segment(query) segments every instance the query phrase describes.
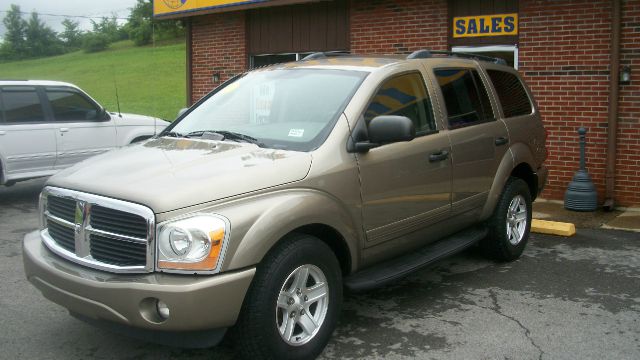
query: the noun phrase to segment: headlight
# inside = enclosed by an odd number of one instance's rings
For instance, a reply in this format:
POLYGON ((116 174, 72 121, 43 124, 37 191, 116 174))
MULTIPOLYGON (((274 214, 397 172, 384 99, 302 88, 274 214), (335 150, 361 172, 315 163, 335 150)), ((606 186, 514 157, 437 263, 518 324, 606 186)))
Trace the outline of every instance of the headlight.
POLYGON ((217 215, 198 214, 190 217, 162 223, 158 226, 157 237, 158 250, 157 255, 157 265, 159 270, 194 271, 217 272, 221 267, 225 246, 225 241, 228 236, 229 227, 227 219, 217 215))

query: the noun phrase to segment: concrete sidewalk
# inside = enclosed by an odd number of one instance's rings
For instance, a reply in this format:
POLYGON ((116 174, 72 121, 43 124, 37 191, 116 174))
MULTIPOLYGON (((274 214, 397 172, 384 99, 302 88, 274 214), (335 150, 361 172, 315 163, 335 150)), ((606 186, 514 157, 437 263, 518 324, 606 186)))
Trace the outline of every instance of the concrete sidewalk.
POLYGON ((533 205, 533 218, 535 219, 571 223, 575 224, 576 228, 585 228, 594 229, 598 228, 611 229, 615 229, 640 232, 640 208, 622 210, 606 211, 599 209, 593 212, 580 212, 565 210, 563 202, 543 199, 537 199, 533 205))

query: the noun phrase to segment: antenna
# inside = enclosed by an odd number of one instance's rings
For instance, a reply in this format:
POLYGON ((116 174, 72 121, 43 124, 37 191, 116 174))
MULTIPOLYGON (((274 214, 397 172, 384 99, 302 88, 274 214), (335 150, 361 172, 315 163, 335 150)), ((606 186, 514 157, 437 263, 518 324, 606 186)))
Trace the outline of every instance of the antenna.
POLYGON ((112 65, 112 70, 114 82, 115 93, 117 105, 118 113, 118 115, 121 119, 122 117, 119 100, 117 83, 115 69, 112 65))
MULTIPOLYGON (((152 35, 152 56, 154 63, 156 59, 156 52, 155 54, 156 49, 155 34, 155 24, 153 16, 151 17, 152 35)), ((155 107, 157 99, 157 96, 155 96, 152 103, 154 124, 154 137, 157 136, 157 125, 158 119, 156 115, 156 107, 155 107)))

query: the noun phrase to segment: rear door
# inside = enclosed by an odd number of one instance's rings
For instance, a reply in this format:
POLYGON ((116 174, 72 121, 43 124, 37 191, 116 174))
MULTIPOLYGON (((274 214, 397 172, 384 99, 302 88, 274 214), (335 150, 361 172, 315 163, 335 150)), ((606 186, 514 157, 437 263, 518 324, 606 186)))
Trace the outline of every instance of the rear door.
POLYGON ((452 215, 468 213, 465 217, 469 223, 476 221, 485 203, 499 164, 507 149, 509 141, 507 128, 503 122, 496 119, 487 88, 480 72, 474 67, 438 67, 433 70, 436 79, 445 105, 447 126, 452 148, 452 164, 453 168, 452 187, 452 215))
POLYGON ((2 160, 2 165, 6 176, 8 179, 22 177, 18 174, 26 176, 36 175, 45 172, 52 171, 56 158, 56 148, 55 127, 47 116, 42 104, 42 95, 35 86, 5 86, 0 89, 0 156, 2 160))
POLYGON ((116 147, 116 128, 113 120, 103 112, 101 107, 84 94, 76 89, 67 87, 47 87, 44 92, 55 121, 58 153, 55 165, 56 169, 64 168, 90 157, 104 152, 116 147))

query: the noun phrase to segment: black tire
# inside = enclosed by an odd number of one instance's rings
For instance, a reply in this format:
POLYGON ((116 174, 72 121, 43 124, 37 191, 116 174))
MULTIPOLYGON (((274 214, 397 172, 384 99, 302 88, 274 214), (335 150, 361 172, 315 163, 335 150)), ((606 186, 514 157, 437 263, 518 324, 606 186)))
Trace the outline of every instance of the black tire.
MULTIPOLYGON (((325 243, 311 235, 295 234, 286 239, 269 253, 259 265, 251 286, 245 298, 239 318, 231 333, 232 339, 238 353, 245 359, 312 359, 317 357, 324 349, 336 325, 342 303, 342 281, 340 267, 335 255, 325 243), (317 331, 306 343, 295 345, 287 343, 278 328, 278 316, 285 310, 278 310, 277 301, 282 289, 287 287, 286 280, 291 278, 298 269, 305 266, 316 267, 325 276, 328 289, 326 314, 317 331)), ((319 302, 315 308, 308 311, 309 315, 320 308, 319 302)), ((305 297, 303 293, 296 301, 302 301, 305 297)), ((302 330, 299 324, 297 330, 302 330)), ((290 340, 295 340, 293 335, 290 340)))
POLYGON ((531 224, 532 212, 532 202, 529 188, 526 182, 518 178, 510 177, 507 181, 493 214, 489 222, 489 232, 487 237, 481 242, 481 246, 485 255, 494 260, 504 262, 516 260, 520 257, 528 241, 531 224), (519 209, 526 209, 526 224, 521 227, 515 227, 521 231, 516 230, 517 233, 522 233, 521 239, 516 243, 514 239, 519 238, 508 233, 508 228, 512 227, 509 223, 508 218, 510 214, 509 208, 518 197, 524 204, 519 209))

